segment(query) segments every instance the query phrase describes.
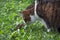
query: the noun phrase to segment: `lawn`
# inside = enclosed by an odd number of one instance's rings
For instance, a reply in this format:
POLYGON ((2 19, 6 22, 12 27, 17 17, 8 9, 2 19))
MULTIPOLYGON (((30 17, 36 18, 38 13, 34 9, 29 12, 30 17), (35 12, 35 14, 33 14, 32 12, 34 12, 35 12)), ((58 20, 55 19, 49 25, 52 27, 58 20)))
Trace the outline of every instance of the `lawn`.
POLYGON ((0 40, 60 40, 60 33, 53 31, 49 32, 48 33, 44 27, 44 26, 38 19, 36 22, 29 25, 24 24, 26 25, 22 27, 18 33, 17 28, 17 26, 16 28, 17 24, 25 23, 24 22, 23 20, 20 12, 26 8, 28 6, 33 3, 33 0, 0 0, 0 40))

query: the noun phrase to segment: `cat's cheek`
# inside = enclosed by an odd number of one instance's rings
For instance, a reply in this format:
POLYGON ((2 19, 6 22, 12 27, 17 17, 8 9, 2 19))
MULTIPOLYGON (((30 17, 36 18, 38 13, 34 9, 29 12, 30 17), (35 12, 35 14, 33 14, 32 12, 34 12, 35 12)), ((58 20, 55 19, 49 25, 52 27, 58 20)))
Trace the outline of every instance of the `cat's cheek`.
POLYGON ((35 16, 34 15, 30 15, 31 21, 31 22, 35 22, 36 20, 35 16))

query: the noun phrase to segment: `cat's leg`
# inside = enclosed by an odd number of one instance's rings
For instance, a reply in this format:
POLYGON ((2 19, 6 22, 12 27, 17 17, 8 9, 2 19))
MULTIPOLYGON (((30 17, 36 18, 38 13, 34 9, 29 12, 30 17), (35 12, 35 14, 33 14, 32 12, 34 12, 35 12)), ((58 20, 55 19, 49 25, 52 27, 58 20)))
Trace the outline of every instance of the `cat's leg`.
POLYGON ((56 31, 60 32, 60 27, 56 29, 58 30, 56 31))
POLYGON ((39 19, 41 19, 41 23, 44 25, 47 30, 47 32, 50 32, 51 30, 51 28, 49 28, 45 21, 41 18, 39 19))

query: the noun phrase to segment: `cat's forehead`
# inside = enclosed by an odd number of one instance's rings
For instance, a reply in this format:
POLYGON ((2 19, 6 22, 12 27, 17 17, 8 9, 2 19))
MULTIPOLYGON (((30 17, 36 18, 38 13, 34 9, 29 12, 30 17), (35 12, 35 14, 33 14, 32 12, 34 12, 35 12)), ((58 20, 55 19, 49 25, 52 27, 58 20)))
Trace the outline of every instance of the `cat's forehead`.
POLYGON ((30 9, 25 10, 21 13, 24 15, 33 15, 34 13, 34 9, 32 8, 30 9))
POLYGON ((21 13, 23 14, 30 15, 30 11, 29 10, 25 10, 21 13))

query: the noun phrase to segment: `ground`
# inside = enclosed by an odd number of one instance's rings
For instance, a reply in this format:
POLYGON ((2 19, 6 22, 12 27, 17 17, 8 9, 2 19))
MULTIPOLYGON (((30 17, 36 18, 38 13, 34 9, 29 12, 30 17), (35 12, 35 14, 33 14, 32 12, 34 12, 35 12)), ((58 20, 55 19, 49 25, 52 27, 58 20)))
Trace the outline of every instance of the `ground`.
POLYGON ((48 32, 46 30, 43 25, 40 21, 36 21, 36 22, 29 25, 26 25, 21 28, 19 32, 17 30, 16 25, 23 22, 22 15, 21 17, 20 11, 24 10, 27 6, 33 3, 33 0, 0 0, 0 40, 60 40, 60 33, 54 31, 48 32))

